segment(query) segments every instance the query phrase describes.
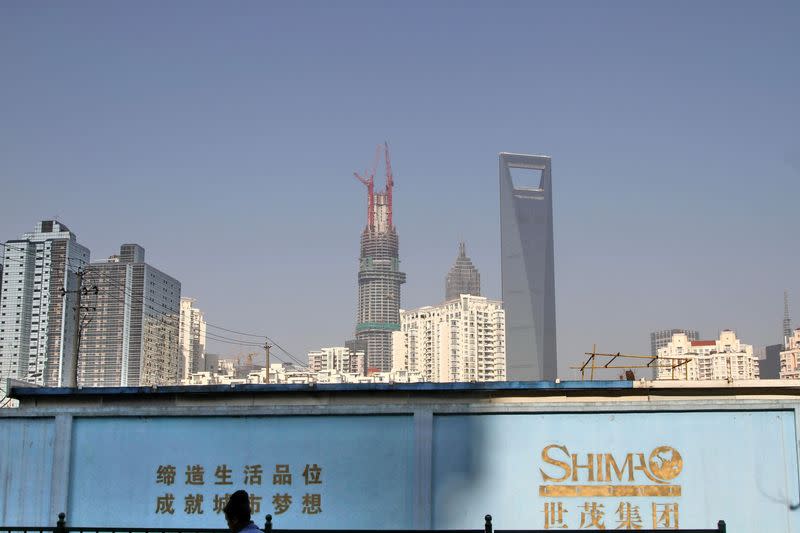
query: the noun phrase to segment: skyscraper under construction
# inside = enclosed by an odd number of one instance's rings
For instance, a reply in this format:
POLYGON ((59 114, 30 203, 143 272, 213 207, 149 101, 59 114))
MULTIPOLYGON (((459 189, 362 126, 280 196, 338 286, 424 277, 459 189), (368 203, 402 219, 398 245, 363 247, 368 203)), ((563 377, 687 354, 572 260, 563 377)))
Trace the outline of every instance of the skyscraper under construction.
POLYGON ((399 246, 397 233, 393 223, 392 198, 393 180, 388 145, 377 148, 373 168, 363 176, 356 173, 355 177, 366 186, 368 194, 367 223, 361 235, 360 258, 358 277, 358 306, 356 332, 356 339, 366 343, 367 367, 369 371, 390 371, 392 360, 392 332, 399 330, 400 287, 407 277, 399 269, 399 246), (374 177, 383 147, 386 171, 385 191, 376 193, 374 189, 374 177))

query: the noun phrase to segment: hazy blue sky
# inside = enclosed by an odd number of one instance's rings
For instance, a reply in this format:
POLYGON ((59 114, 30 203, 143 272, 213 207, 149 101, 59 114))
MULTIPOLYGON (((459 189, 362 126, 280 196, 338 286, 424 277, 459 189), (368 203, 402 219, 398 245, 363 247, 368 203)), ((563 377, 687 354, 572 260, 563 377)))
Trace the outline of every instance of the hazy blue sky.
MULTIPOLYGON (((690 326, 710 338, 727 326, 756 346, 780 340, 783 288, 790 289, 795 315, 800 319, 800 103, 800 4, 796 2, 626 2, 422 3, 114 2, 4 1, 0 10, 0 240, 17 237, 41 219, 59 216, 100 261, 115 252, 123 241, 145 246, 148 262, 179 279, 213 324, 268 334, 302 359, 309 348, 340 344, 354 333, 359 235, 365 220, 365 193, 351 172, 370 166, 376 143, 390 141, 396 180, 396 222, 400 237, 402 267, 409 277, 401 300, 405 308, 438 303, 444 298, 444 279, 462 238, 482 277, 485 295, 500 297, 498 151, 549 154, 553 159, 558 347, 562 373, 596 342, 600 350, 648 353, 650 330, 690 326)), ((237 349, 211 344, 211 349, 235 354, 237 349)))

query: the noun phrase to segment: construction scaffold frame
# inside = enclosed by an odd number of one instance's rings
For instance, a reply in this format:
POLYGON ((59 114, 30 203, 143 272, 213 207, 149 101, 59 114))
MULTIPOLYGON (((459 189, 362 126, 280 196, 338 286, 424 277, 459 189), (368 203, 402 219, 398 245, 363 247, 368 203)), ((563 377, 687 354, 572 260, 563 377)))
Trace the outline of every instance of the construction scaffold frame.
POLYGON ((579 366, 573 366, 569 368, 581 371, 581 381, 585 380, 586 371, 589 370, 589 380, 593 381, 595 377, 595 370, 625 370, 627 379, 632 379, 634 369, 657 368, 669 368, 672 374, 671 379, 675 379, 675 370, 689 363, 693 359, 689 357, 672 357, 645 355, 623 354, 619 352, 615 353, 598 353, 595 346, 591 352, 585 352, 587 359, 579 366), (611 364, 618 360, 626 361, 632 359, 631 364, 611 364), (647 364, 634 364, 646 360, 647 364))

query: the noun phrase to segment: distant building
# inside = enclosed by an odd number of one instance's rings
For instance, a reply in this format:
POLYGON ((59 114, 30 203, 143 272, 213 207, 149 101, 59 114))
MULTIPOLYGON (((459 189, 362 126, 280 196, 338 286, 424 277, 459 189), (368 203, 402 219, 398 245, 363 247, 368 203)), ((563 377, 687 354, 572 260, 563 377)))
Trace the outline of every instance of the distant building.
POLYGON ((658 366, 657 379, 694 380, 743 380, 759 378, 759 367, 757 357, 753 355, 752 345, 742 343, 731 330, 723 330, 717 340, 690 340, 685 333, 673 334, 672 340, 658 351, 658 366))
POLYGON ((445 298, 446 301, 456 299, 462 294, 467 294, 477 296, 481 295, 480 273, 466 254, 464 242, 459 242, 459 253, 455 263, 447 275, 446 279, 445 298))
POLYGON ((181 356, 179 345, 179 328, 181 289, 180 282, 146 263, 144 247, 134 244, 122 244, 119 255, 111 256, 106 262, 90 264, 87 268, 84 284, 98 287, 97 295, 90 292, 83 300, 90 309, 84 327, 78 367, 78 384, 85 387, 166 385, 179 383, 181 356))
POLYGON ((787 336, 787 342, 784 351, 780 351, 780 379, 800 379, 800 328, 796 328, 793 332, 791 336, 787 336))
MULTIPOLYGON (((404 371, 376 372, 368 376, 357 373, 346 373, 335 370, 326 370, 314 371, 308 368, 301 368, 289 363, 272 363, 269 369, 269 384, 318 384, 351 383, 355 384, 366 383, 415 383, 423 381, 419 373, 404 371)), ((259 368, 242 375, 236 375, 224 372, 200 372, 192 374, 181 382, 185 385, 218 385, 261 384, 266 383, 267 368, 259 368)))
POLYGON ((436 306, 428 306, 401 312, 401 330, 393 335, 393 371, 402 370, 419 373, 424 381, 441 382, 506 381, 505 314, 501 302, 490 300, 484 297, 462 294, 458 298, 436 306))
POLYGON ((313 351, 308 353, 308 365, 310 370, 317 372, 328 370, 335 370, 342 373, 359 374, 365 374, 365 352, 351 349, 347 347, 328 347, 313 351))
POLYGON ((792 335, 791 320, 789 310, 788 291, 784 290, 784 309, 783 330, 784 346, 788 347, 789 343, 789 339, 792 335))
POLYGON ((205 370, 206 322, 202 312, 194 306, 195 300, 191 298, 182 297, 180 301, 179 341, 181 356, 181 364, 180 379, 186 378, 189 374, 205 370))
POLYGON ((218 369, 220 358, 220 354, 205 353, 204 359, 204 363, 202 371, 209 371, 216 372, 218 369))
POLYGON ((368 369, 367 366, 367 361, 369 361, 368 344, 366 340, 360 339, 351 339, 345 341, 345 347, 351 351, 356 352, 362 352, 364 355, 364 369, 363 373, 366 374, 368 369))
POLYGON ((694 341, 699 340, 700 336, 697 330, 679 329, 669 329, 652 332, 650 333, 651 355, 656 356, 661 348, 665 347, 672 341, 673 335, 682 333, 686 334, 688 341, 694 341))
POLYGON ((24 234, 21 238, 7 241, 4 248, 2 284, 0 290, 0 382, 10 378, 46 386, 58 386, 62 383, 62 372, 65 355, 71 354, 74 348, 75 301, 78 284, 77 270, 89 262, 90 250, 79 244, 75 235, 62 223, 52 220, 38 222, 33 232, 24 234))
POLYGON ((759 357, 759 373, 760 379, 779 379, 780 375, 781 359, 780 354, 784 347, 783 344, 775 344, 764 347, 763 352, 764 358, 759 357))
POLYGON ((502 298, 506 312, 506 328, 508 380, 554 380, 557 376, 553 217, 551 175, 551 157, 545 156, 499 153, 502 298), (515 183, 512 170, 527 172, 541 172, 540 184, 515 183))

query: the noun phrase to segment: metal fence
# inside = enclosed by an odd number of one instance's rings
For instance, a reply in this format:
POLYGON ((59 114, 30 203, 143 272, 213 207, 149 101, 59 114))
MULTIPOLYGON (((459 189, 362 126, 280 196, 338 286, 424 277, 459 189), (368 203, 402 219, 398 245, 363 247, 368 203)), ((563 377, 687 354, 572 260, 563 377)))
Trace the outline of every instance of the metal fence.
MULTIPOLYGON (((31 526, 0 526, 0 533, 231 533, 227 528, 187 528, 109 527, 67 526, 65 513, 60 513, 55 527, 31 526)), ((355 529, 351 530, 311 529, 279 529, 274 527, 272 515, 267 514, 263 529, 265 533, 342 533, 353 531, 360 533, 525 533, 543 533, 551 531, 544 529, 507 530, 493 530, 492 515, 485 515, 483 529, 467 530, 415 530, 355 529)), ((715 529, 678 529, 685 533, 727 533, 725 521, 720 520, 715 529)), ((665 529, 635 529, 640 533, 660 533, 665 529)), ((579 531, 570 529, 557 529, 566 533, 579 531)))

